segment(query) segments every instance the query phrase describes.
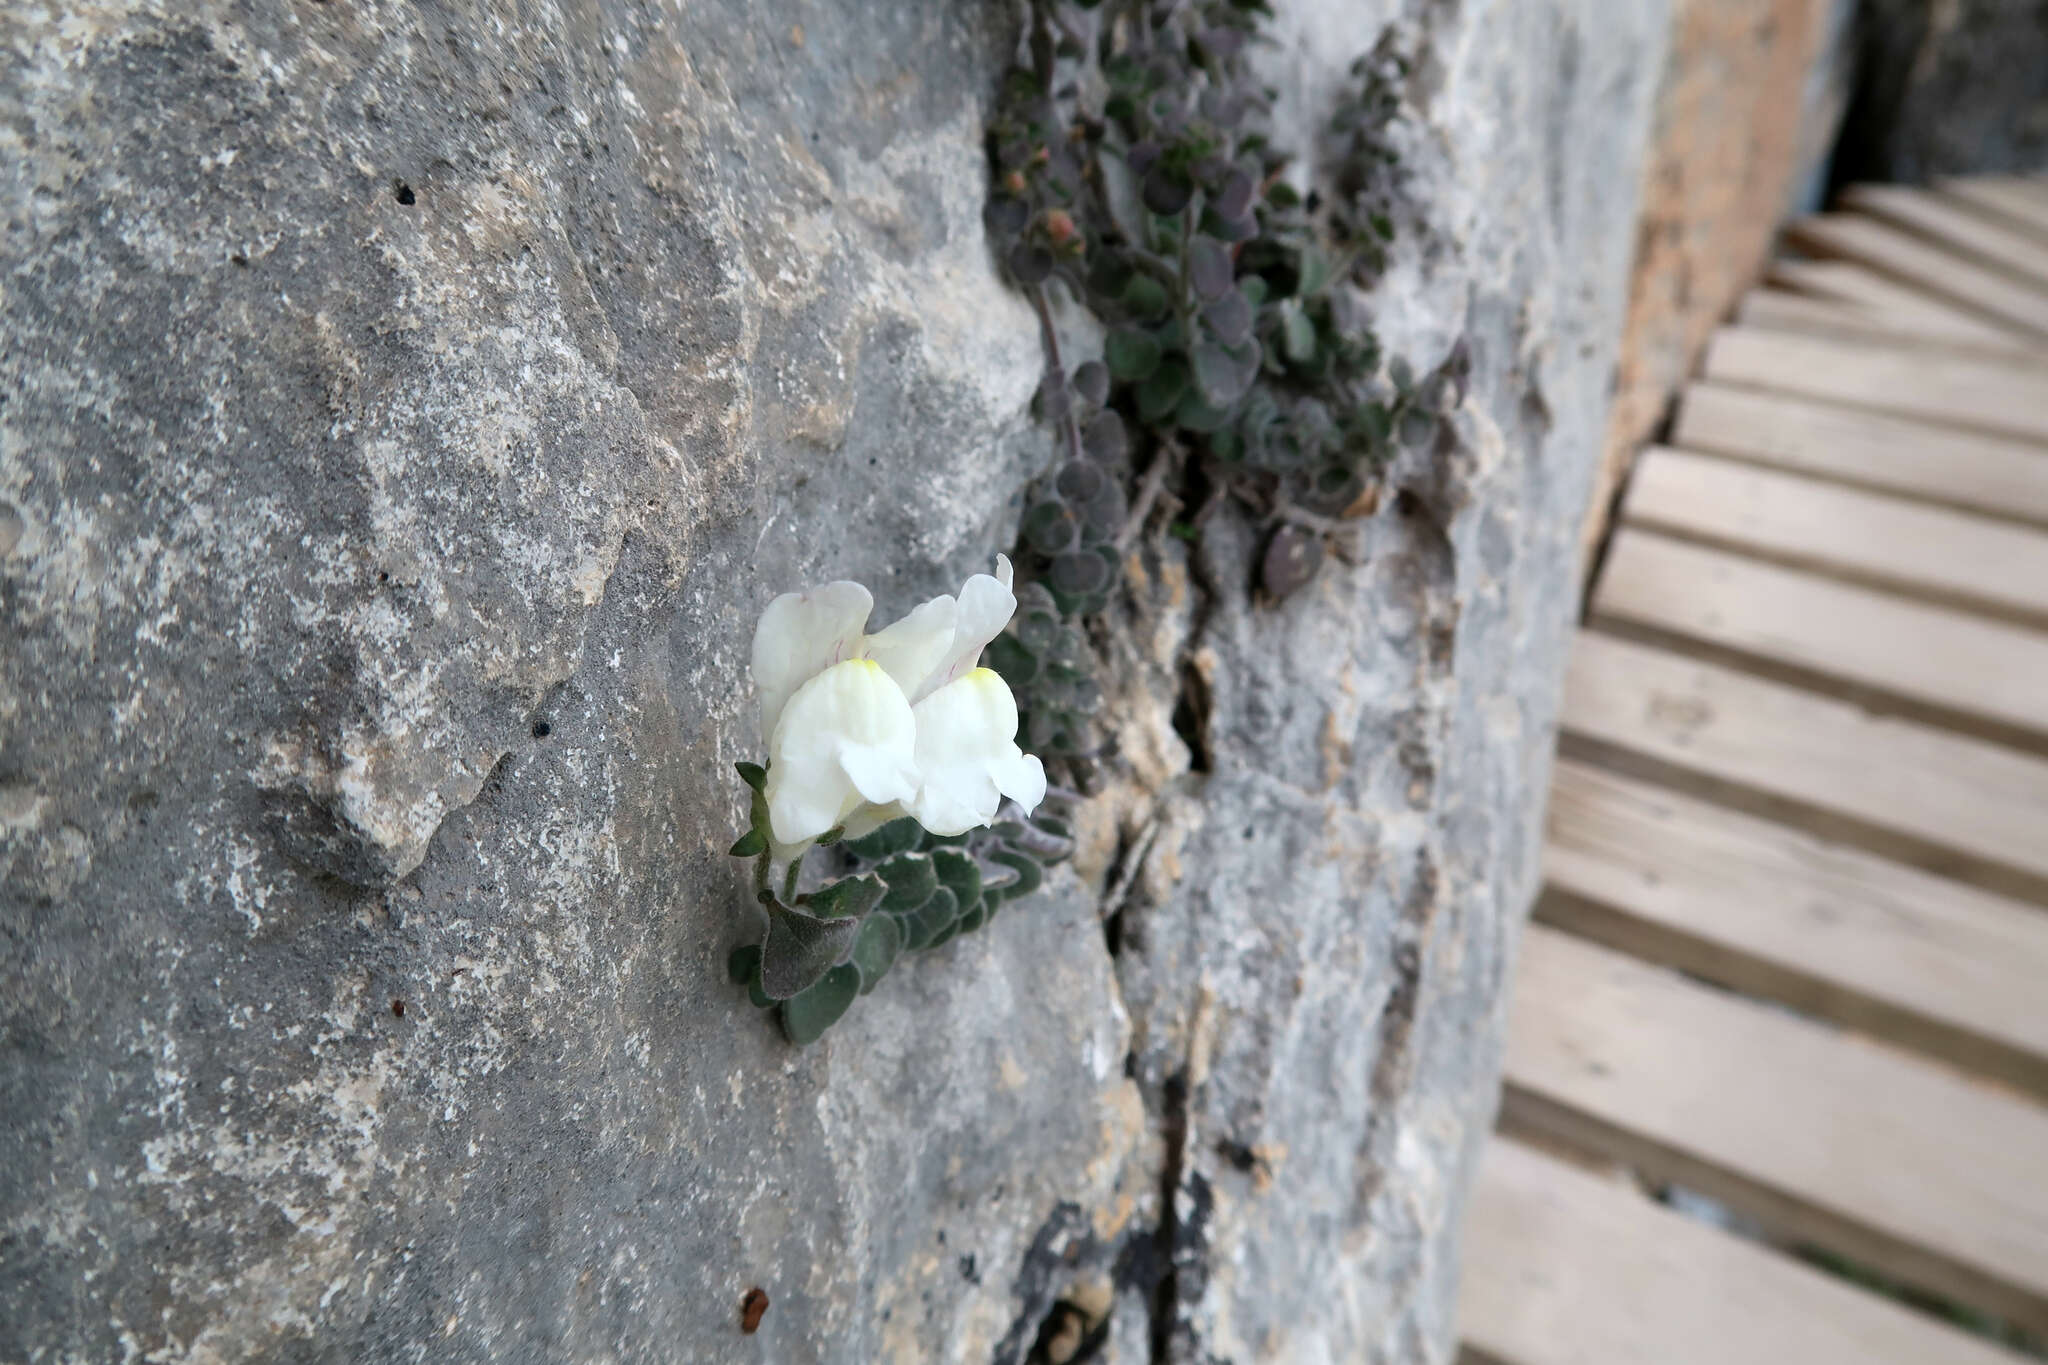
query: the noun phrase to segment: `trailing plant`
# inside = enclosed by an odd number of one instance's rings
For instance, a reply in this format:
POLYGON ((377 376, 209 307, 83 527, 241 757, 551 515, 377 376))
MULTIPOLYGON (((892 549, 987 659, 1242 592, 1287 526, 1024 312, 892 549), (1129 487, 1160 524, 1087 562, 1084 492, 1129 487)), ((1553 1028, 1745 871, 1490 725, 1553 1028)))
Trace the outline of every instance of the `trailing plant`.
POLYGON ((1300 588, 1320 566, 1325 541, 1375 505, 1379 479, 1400 449, 1430 449, 1442 438, 1444 416, 1462 399, 1463 355, 1419 383, 1405 360, 1383 355, 1358 288, 1383 272, 1397 223, 1401 165, 1387 135, 1407 65, 1387 42, 1352 68, 1358 83, 1330 118, 1325 151, 1334 192, 1327 204, 1298 190, 1268 128, 1275 93, 1257 78, 1249 53, 1270 10, 1263 0, 1030 0, 1021 63, 1007 75, 990 137, 994 183, 985 218, 1009 278, 1037 307, 1047 361, 1039 408, 1060 434, 1061 458, 1022 516, 1020 554, 1040 590, 990 656, 1020 697, 1026 735, 1051 756, 1088 753, 1087 717, 1097 701, 1076 620, 1101 608, 1120 577, 1122 554, 1164 493, 1209 489, 1201 509, 1172 529, 1191 536, 1221 497, 1237 497, 1271 524, 1260 584, 1276 599, 1300 588), (1103 353, 1068 372, 1054 323, 1053 291, 1064 291, 1104 325, 1103 353), (1134 508, 1125 490, 1139 468, 1134 508))
POLYGON ((971 576, 959 594, 934 597, 882 632, 866 632, 873 597, 860 584, 842 581, 775 599, 757 625, 752 662, 769 762, 736 765, 751 794, 748 826, 729 852, 755 860, 754 895, 764 915, 762 938, 731 953, 728 972, 759 1006, 776 1010, 792 1042, 811 1043, 877 984, 905 951, 933 948, 985 925, 1001 903, 1035 891, 1048 864, 1072 848, 1067 825, 1037 808, 1051 795, 1041 763, 1015 743, 1020 719, 1009 687, 978 658, 1017 610, 1010 564, 999 556, 996 574, 971 576))
POLYGON ((1058 432, 1060 456, 1021 517, 1019 557, 1029 579, 1012 595, 1009 563, 869 637, 867 590, 846 582, 776 600, 754 646, 769 765, 739 764, 752 796, 749 826, 730 851, 752 860, 764 934, 730 954, 729 975, 801 1045, 823 1034, 904 955, 985 927, 1000 906, 1029 895, 1073 845, 1069 826, 1037 805, 1064 796, 1015 740, 1056 759, 1093 754, 1092 718, 1102 701, 1083 624, 1112 600, 1131 543, 1164 501, 1190 514, 1168 528, 1191 538, 1225 497, 1246 504, 1268 528, 1259 584, 1276 599, 1311 580, 1329 542, 1376 505, 1379 482, 1399 451, 1438 448, 1466 378, 1462 351, 1422 380, 1377 343, 1363 299, 1400 227, 1401 167, 1388 135, 1406 65, 1387 43, 1353 67, 1357 84, 1333 113, 1321 149, 1329 200, 1301 192, 1269 130, 1275 93, 1258 81, 1248 54, 1270 12, 1263 0, 1028 0, 1022 62, 1007 75, 989 139, 994 185, 985 217, 1009 278, 1035 305, 1046 359, 1039 412, 1058 432), (1103 326, 1102 354, 1068 370, 1055 320, 1054 292, 1064 292, 1103 326), (972 667, 986 645, 992 670, 972 667))
POLYGON ((818 889, 797 895, 798 871, 775 886, 760 785, 767 775, 755 765, 740 764, 741 775, 755 791, 755 822, 733 851, 756 846, 756 897, 767 917, 763 940, 732 951, 728 973, 758 1007, 777 1010, 786 1035, 799 1046, 814 1041, 844 1014, 858 996, 870 993, 904 953, 933 949, 986 926, 1003 904, 1029 896, 1041 886, 1045 867, 1072 851, 1071 831, 1065 822, 1043 811, 1027 816, 1012 804, 991 827, 967 835, 935 836, 907 816, 888 822, 859 838, 838 840, 832 873, 818 889))

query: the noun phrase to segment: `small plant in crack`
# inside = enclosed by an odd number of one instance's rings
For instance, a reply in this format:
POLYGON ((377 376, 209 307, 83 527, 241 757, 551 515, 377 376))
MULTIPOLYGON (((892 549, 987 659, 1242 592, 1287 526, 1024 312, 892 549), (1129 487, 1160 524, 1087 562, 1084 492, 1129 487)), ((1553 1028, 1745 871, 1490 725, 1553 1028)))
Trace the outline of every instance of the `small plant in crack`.
POLYGON ((1243 504, 1269 528, 1259 584, 1273 600, 1302 588, 1357 521, 1377 507, 1380 478, 1400 450, 1433 451, 1446 436, 1445 416, 1461 402, 1467 364, 1462 351, 1426 378, 1380 347, 1361 291, 1383 273, 1400 223, 1403 171, 1388 130, 1399 117, 1406 64, 1387 39, 1352 68, 1356 81, 1331 116, 1321 153, 1333 189, 1326 201, 1296 187, 1291 157, 1271 140, 1272 91, 1257 76, 1251 54, 1271 10, 1262 0, 1030 0, 1019 64, 1007 75, 989 137, 994 182, 985 218, 1009 279, 1034 302, 1046 357, 1039 412, 1059 433, 1061 457, 1024 512, 1019 560, 1041 590, 990 658, 1017 691, 1028 735, 1051 757, 1087 754, 1094 697, 1074 621, 1104 606, 1119 582, 1123 555, 1154 513, 1172 503, 1167 531, 1192 540, 1225 497, 1243 504), (1054 322, 1054 292, 1064 292, 1103 324, 1103 353, 1069 369, 1054 322))
POLYGON ((887 629, 867 634, 872 595, 847 580, 776 598, 758 624, 752 660, 769 763, 736 765, 751 794, 748 827, 729 851, 754 860, 754 893, 766 917, 762 939, 731 954, 728 973, 763 1008, 778 1009, 788 1038, 800 1045, 814 1041, 878 983, 904 952, 935 947, 986 924, 998 906, 1036 890, 1046 865, 1071 851, 1071 831, 1040 807, 1049 795, 1043 765, 1016 744, 1019 716, 1010 688, 979 656, 1017 610, 1009 561, 999 557, 995 575, 973 575, 959 594, 932 598, 887 629))

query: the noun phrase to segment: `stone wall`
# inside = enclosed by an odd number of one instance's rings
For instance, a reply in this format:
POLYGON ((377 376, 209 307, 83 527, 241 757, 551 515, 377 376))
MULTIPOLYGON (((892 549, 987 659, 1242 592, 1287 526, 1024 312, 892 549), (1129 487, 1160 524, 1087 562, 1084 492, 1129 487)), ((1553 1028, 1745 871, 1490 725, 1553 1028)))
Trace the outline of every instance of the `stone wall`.
POLYGON ((1620 332, 1639 157, 1667 32, 1662 0, 1288 0, 1271 57, 1300 127, 1390 22, 1415 53, 1406 157, 1429 232, 1406 239, 1376 296, 1381 336, 1424 368, 1462 341, 1474 361, 1454 453, 1404 471, 1348 563, 1278 607, 1250 599, 1254 528, 1225 511, 1194 546, 1149 545, 1105 633, 1121 752, 1072 868, 982 932, 899 968, 817 1047, 794 1051, 723 977, 748 909, 731 761, 758 756, 745 663, 754 616, 774 592, 840 575, 874 585, 885 620, 1010 544, 1020 491, 1052 454, 1028 407, 1041 363, 1030 310, 997 279, 982 232, 982 121, 1014 39, 1014 15, 979 3, 595 0, 480 5, 131 3, 0 16, 0 882, 1 1358, 180 1361, 1019 1361, 1062 1312, 1087 1314, 1104 1361, 1445 1360, 1463 1177, 1493 1107, 1502 985, 1533 882, 1557 685, 1576 589, 1572 564, 1620 332), (1103 889, 1140 850, 1143 863, 1121 907, 1103 889), (769 1307, 749 1340, 739 1306, 758 1287, 769 1307))

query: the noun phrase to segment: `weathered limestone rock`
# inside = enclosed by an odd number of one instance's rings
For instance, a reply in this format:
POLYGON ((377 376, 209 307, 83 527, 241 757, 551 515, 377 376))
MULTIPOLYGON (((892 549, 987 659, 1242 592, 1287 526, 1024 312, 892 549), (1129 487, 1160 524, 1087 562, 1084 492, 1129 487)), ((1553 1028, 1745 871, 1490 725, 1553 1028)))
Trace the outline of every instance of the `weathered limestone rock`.
POLYGON ((1863 0, 1856 28, 1857 94, 1836 168, 1838 181, 1887 180, 1925 183, 1939 176, 2048 170, 2048 0, 1863 0))
POLYGON ((982 118, 1013 38, 1013 15, 976 4, 828 6, 793 0, 484 7, 134 3, 9 8, 0 79, 0 971, 0 1358, 103 1360, 1021 1360, 1063 1300, 1089 1315, 1106 1360, 1443 1360, 1464 1169, 1491 1113, 1506 957, 1530 894, 1578 524, 1606 413, 1648 102, 1666 40, 1662 0, 1287 2, 1274 55, 1300 128, 1389 21, 1417 53, 1407 160, 1424 217, 1377 295, 1383 337, 1426 367, 1462 343, 1474 362, 1456 450, 1408 468, 1346 564, 1276 609, 1247 599, 1254 534, 1225 514, 1192 554, 1151 547, 1111 639, 1127 758, 1093 812, 1093 853, 985 931, 900 968, 816 1048, 794 1052, 723 978, 747 911, 730 762, 757 754, 744 664, 755 613, 773 592, 836 575, 868 580, 890 616, 1010 543, 1018 493, 1051 454, 1027 410, 1041 362, 1030 310, 997 279, 982 233, 982 118), (1106 926, 1101 895, 1128 844, 1143 866, 1106 926), (739 1334, 741 1298, 758 1285, 770 1300, 757 1337, 739 1334))

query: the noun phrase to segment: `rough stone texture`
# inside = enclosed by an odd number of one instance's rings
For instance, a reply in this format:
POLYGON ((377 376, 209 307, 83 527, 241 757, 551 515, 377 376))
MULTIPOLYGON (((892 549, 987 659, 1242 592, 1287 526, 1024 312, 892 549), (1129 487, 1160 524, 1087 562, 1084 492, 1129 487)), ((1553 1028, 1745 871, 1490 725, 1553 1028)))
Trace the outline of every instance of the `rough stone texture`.
POLYGON ((1666 37, 1660 0, 1284 5, 1277 49, 1296 127, 1316 119, 1347 62, 1396 20, 1417 53, 1408 162, 1430 232, 1408 240, 1378 299, 1386 338, 1426 367, 1462 339, 1475 365, 1455 451, 1412 469, 1361 535, 1362 557, 1276 609, 1247 601, 1253 532, 1225 515, 1193 555, 1146 549, 1108 650, 1123 746, 1075 869, 980 933, 901 968, 818 1047, 794 1053, 724 980, 721 961, 746 928, 732 761, 756 753, 744 664, 754 614, 774 591, 840 574, 868 580, 891 615, 1009 543, 1018 491, 1050 454, 1027 412, 1040 361, 1030 312, 994 275, 981 230, 981 123, 1015 20, 982 4, 500 3, 490 15, 407 5, 17 4, 1 14, 0 137, 0 871, 6 958, 0 1008, 0 1358, 37 1360, 1017 1361, 1056 1297, 1111 1310, 1100 1360, 1444 1360, 1463 1173, 1491 1114, 1505 964, 1531 890, 1578 521, 1605 414, 1647 105, 1666 37), (1101 887, 1141 847, 1142 874, 1105 929, 1101 887), (739 1303, 755 1285, 771 1299, 758 1337, 739 1335, 739 1303))
POLYGON ((2048 171, 2048 0, 1862 0, 1856 31, 1857 96, 1850 109, 1836 167, 1837 183, 1872 180, 1924 183, 1940 175, 2048 171))
POLYGON ((1836 0, 1676 0, 1669 58, 1658 89, 1651 147, 1645 167, 1628 316, 1601 466, 1587 512, 1584 539, 1588 553, 1604 532, 1614 497, 1636 452, 1663 420, 1673 395, 1693 372, 1713 332, 1759 275, 1789 205, 1810 179, 1813 151, 1810 130, 1833 114, 1809 86, 1835 36, 1836 0))

